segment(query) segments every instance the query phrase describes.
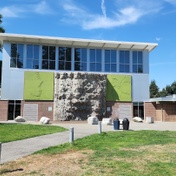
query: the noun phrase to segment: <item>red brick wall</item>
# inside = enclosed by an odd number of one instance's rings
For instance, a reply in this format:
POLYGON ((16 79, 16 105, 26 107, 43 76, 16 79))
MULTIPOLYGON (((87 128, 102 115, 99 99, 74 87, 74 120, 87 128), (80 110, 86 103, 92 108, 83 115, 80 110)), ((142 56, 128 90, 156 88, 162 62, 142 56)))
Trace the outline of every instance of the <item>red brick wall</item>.
POLYGON ((157 120, 156 117, 156 110, 155 103, 147 102, 145 102, 144 105, 144 119, 147 117, 153 117, 155 121, 157 120))
POLYGON ((7 121, 8 119, 8 101, 0 100, 0 121, 7 121))
POLYGON ((163 103, 162 109, 163 107, 163 121, 167 121, 174 122, 172 121, 176 122, 176 103, 174 102, 166 102, 168 103, 163 103))
POLYGON ((145 103, 145 117, 150 116, 154 118, 154 121, 161 121, 176 122, 176 103, 174 102, 159 102, 158 104, 154 103, 150 103, 149 102, 145 103))
POLYGON ((38 104, 38 119, 39 121, 42 116, 44 116, 50 118, 51 122, 53 119, 53 101, 22 101, 21 109, 21 113, 23 116, 23 110, 24 104, 38 104), (48 107, 52 107, 52 111, 48 111, 48 107))

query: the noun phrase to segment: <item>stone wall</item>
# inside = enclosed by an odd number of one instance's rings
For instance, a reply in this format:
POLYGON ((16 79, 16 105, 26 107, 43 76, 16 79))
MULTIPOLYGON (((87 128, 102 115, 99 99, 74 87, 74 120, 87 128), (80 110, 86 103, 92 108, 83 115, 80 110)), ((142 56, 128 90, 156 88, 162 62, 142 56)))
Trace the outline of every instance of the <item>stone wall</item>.
POLYGON ((107 81, 106 75, 100 74, 81 73, 79 72, 77 73, 56 73, 55 76, 55 84, 54 105, 54 109, 55 113, 54 120, 85 120, 90 116, 97 116, 100 120, 104 117, 106 109, 106 79, 107 81))

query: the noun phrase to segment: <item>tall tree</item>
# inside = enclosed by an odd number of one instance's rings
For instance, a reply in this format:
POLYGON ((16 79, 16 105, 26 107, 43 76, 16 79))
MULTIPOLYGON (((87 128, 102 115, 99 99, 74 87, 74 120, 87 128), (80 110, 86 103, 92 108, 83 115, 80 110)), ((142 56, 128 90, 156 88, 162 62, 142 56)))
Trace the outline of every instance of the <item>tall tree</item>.
POLYGON ((167 92, 165 88, 163 88, 160 92, 160 96, 163 97, 167 96, 167 92))
MULTIPOLYGON (((0 33, 4 33, 5 31, 1 24, 2 24, 2 19, 3 17, 0 13, 0 33)), ((2 46, 0 44, 0 52, 2 52, 2 46)))
POLYGON ((171 85, 167 85, 165 89, 166 89, 167 96, 168 95, 172 95, 173 93, 173 91, 171 85))
POLYGON ((176 81, 174 81, 171 85, 172 90, 172 94, 176 94, 176 81))
POLYGON ((3 17, 0 13, 0 33, 4 33, 5 31, 3 27, 1 26, 2 22, 2 19, 3 17))
POLYGON ((155 98, 160 96, 159 93, 159 89, 157 85, 156 84, 155 80, 152 80, 150 86, 150 98, 155 98))
MULTIPOLYGON (((4 33, 5 31, 1 24, 2 24, 2 19, 3 17, 0 13, 0 33, 4 33)), ((0 88, 1 86, 1 81, 2 67, 2 60, 0 60, 0 88)), ((0 42, 0 52, 2 52, 2 47, 0 42)))

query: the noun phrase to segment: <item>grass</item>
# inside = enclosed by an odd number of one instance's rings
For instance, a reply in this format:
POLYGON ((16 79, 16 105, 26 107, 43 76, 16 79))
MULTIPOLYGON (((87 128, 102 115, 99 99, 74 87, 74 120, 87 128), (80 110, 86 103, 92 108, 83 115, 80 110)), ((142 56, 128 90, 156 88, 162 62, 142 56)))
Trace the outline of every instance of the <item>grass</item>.
POLYGON ((24 139, 34 137, 53 133, 66 131, 66 129, 58 126, 45 125, 41 125, 23 124, 10 124, 0 123, 0 142, 5 143, 5 142, 9 142, 24 139))
POLYGON ((1 165, 0 174, 4 175, 8 175, 9 171, 12 171, 18 175, 41 175, 45 176, 50 175, 61 175, 84 176, 133 176, 175 176, 176 170, 176 131, 120 131, 118 132, 110 132, 92 135, 81 139, 75 140, 73 144, 68 143, 53 147, 48 148, 37 152, 26 158, 1 165), (21 171, 15 171, 19 169, 20 167, 21 171))
POLYGON ((81 166, 84 171, 82 175, 105 175, 112 176, 110 175, 127 176, 151 176, 149 175, 156 176, 174 176, 176 172, 176 132, 164 131, 126 131, 122 132, 111 132, 93 135, 91 136, 76 140, 73 145, 67 144, 49 148, 38 152, 35 154, 50 155, 54 155, 60 153, 71 151, 84 150, 92 150, 93 154, 89 155, 87 163, 83 165, 84 161, 83 160, 81 166))

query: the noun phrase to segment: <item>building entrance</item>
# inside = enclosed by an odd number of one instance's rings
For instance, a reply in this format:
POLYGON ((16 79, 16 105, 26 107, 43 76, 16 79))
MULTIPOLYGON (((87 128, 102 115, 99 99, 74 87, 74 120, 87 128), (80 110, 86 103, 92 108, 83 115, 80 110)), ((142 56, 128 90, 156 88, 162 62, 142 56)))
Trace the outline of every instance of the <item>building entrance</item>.
POLYGON ((144 119, 144 109, 143 102, 134 102, 133 105, 133 117, 139 117, 143 119, 144 119))
POLYGON ((8 105, 8 120, 13 120, 18 116, 20 116, 21 112, 21 101, 19 100, 9 100, 8 105))

